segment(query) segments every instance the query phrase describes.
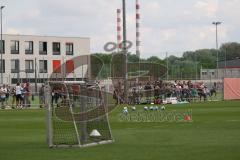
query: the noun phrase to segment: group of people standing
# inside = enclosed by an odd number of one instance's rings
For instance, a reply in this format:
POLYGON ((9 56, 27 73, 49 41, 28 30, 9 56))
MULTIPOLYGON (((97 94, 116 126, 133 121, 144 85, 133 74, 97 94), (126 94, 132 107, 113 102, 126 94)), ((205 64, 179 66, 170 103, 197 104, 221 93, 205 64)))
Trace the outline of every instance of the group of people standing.
MULTIPOLYGON (((189 101, 187 102, 196 101, 207 101, 209 97, 212 98, 217 98, 217 95, 218 89, 220 85, 215 82, 212 84, 214 85, 210 84, 208 86, 202 82, 197 82, 193 83, 190 81, 181 81, 175 80, 177 81, 171 82, 156 81, 154 82, 147 82, 144 84, 140 83, 138 84, 136 83, 130 84, 129 89, 128 99, 127 103, 132 104, 152 104, 150 103, 161 104, 167 98, 172 97, 176 97, 178 101, 189 101), (207 87, 210 85, 210 89, 207 87)), ((119 82, 118 87, 117 85, 114 91, 113 98, 120 104, 124 103, 124 88, 123 83, 119 82)))
POLYGON ((17 83, 15 87, 12 87, 12 88, 4 84, 0 89, 0 94, 1 108, 4 109, 7 107, 10 107, 14 109, 16 108, 19 109, 27 108, 31 107, 31 103, 30 98, 31 94, 30 89, 30 85, 27 81, 27 83, 22 83, 24 84, 17 83), (11 96, 11 101, 10 99, 11 96))

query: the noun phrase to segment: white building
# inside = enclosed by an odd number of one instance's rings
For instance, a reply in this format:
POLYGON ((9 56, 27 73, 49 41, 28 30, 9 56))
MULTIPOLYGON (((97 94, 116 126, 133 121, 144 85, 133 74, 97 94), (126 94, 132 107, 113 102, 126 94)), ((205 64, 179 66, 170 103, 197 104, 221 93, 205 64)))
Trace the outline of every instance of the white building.
MULTIPOLYGON (((22 35, 3 35, 3 52, 0 48, 0 53, 3 53, 3 68, 1 68, 1 59, 0 62, 0 74, 3 69, 3 83, 11 84, 20 81, 20 82, 25 81, 34 82, 36 76, 39 83, 46 80, 53 72, 59 72, 55 69, 64 63, 70 62, 72 58, 82 55, 90 55, 90 38, 72 37, 66 37, 44 36, 22 35), (36 69, 36 75, 34 74, 36 69)), ((75 70, 69 78, 84 78, 83 69, 78 69, 80 70, 75 70)))
POLYGON ((240 59, 233 59, 235 60, 221 61, 219 63, 219 69, 201 69, 201 79, 204 80, 215 79, 232 78, 240 78, 240 59))

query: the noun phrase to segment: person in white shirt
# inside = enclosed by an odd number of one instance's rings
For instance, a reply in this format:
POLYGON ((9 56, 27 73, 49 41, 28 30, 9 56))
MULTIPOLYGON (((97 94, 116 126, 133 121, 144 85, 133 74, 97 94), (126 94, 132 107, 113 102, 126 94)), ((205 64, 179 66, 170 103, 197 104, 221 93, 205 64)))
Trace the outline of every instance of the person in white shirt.
POLYGON ((16 104, 17 108, 21 108, 22 107, 22 103, 23 99, 22 94, 23 89, 20 85, 20 83, 17 83, 16 88, 15 86, 16 98, 16 104))
POLYGON ((4 109, 5 109, 6 105, 6 99, 7 89, 5 85, 5 84, 1 87, 0 91, 1 95, 1 108, 4 109))

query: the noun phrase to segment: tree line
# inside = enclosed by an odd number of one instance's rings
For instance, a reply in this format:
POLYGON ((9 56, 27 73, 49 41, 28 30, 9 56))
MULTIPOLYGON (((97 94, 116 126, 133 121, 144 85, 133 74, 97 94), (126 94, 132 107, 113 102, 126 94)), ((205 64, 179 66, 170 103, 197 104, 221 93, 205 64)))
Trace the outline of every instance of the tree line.
MULTIPOLYGON (((164 65, 167 67, 168 65, 168 76, 163 77, 159 77, 163 79, 169 78, 170 79, 199 79, 200 77, 200 72, 201 68, 206 69, 212 69, 216 68, 217 64, 217 53, 218 55, 218 60, 221 61, 239 59, 240 57, 240 43, 234 42, 228 42, 230 43, 226 43, 222 44, 219 50, 213 49, 201 49, 194 51, 185 51, 181 57, 179 57, 172 55, 163 59, 160 58, 156 56, 152 56, 148 58, 140 58, 138 57, 134 54, 128 53, 128 62, 132 63, 137 62, 145 62, 156 63, 164 65)), ((103 61, 104 65, 104 66, 101 72, 101 78, 106 78, 111 76, 110 69, 112 59, 112 55, 116 53, 109 54, 103 53, 96 53, 93 55, 95 55, 103 61)))

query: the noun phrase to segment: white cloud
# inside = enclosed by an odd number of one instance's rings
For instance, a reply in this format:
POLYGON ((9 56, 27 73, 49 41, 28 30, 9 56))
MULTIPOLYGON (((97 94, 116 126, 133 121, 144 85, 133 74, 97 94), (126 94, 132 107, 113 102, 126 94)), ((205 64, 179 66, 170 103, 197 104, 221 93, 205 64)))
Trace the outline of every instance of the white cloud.
POLYGON ((22 34, 29 35, 33 35, 37 34, 36 30, 33 28, 7 28, 6 32, 4 33, 9 34, 22 34))
POLYGON ((40 11, 37 9, 30 9, 32 10, 27 10, 23 16, 26 18, 32 19, 37 18, 41 17, 40 16, 40 11))
POLYGON ((23 33, 19 30, 14 28, 8 28, 6 32, 6 34, 18 34, 23 33))
MULTIPOLYGON (((142 52, 144 57, 148 57, 152 55, 156 55, 161 57, 165 57, 165 52, 173 53, 177 55, 181 55, 182 51, 191 50, 195 50, 201 48, 211 48, 215 47, 215 30, 212 21, 218 20, 224 22, 219 29, 219 42, 236 41, 240 42, 240 32, 239 28, 240 24, 239 18, 240 12, 239 8, 240 4, 240 0, 183 0, 179 1, 173 0, 140 0, 141 6, 141 29, 142 52)), ((13 0, 9 1, 5 0, 2 2, 7 6, 4 10, 3 22, 3 27, 4 33, 21 34, 27 34, 73 36, 91 37, 91 48, 92 52, 102 52, 104 44, 109 41, 116 41, 116 9, 121 7, 121 1, 117 0, 96 0, 92 1, 86 0, 30 0, 20 0, 22 1, 13 0)), ((127 38, 135 43, 135 1, 127 1, 127 38)), ((135 50, 134 46, 131 51, 135 50)))
POLYGON ((207 16, 211 17, 215 16, 217 12, 219 7, 218 4, 218 0, 203 0, 205 1, 201 1, 195 2, 197 3, 193 6, 197 9, 203 14, 207 16))

